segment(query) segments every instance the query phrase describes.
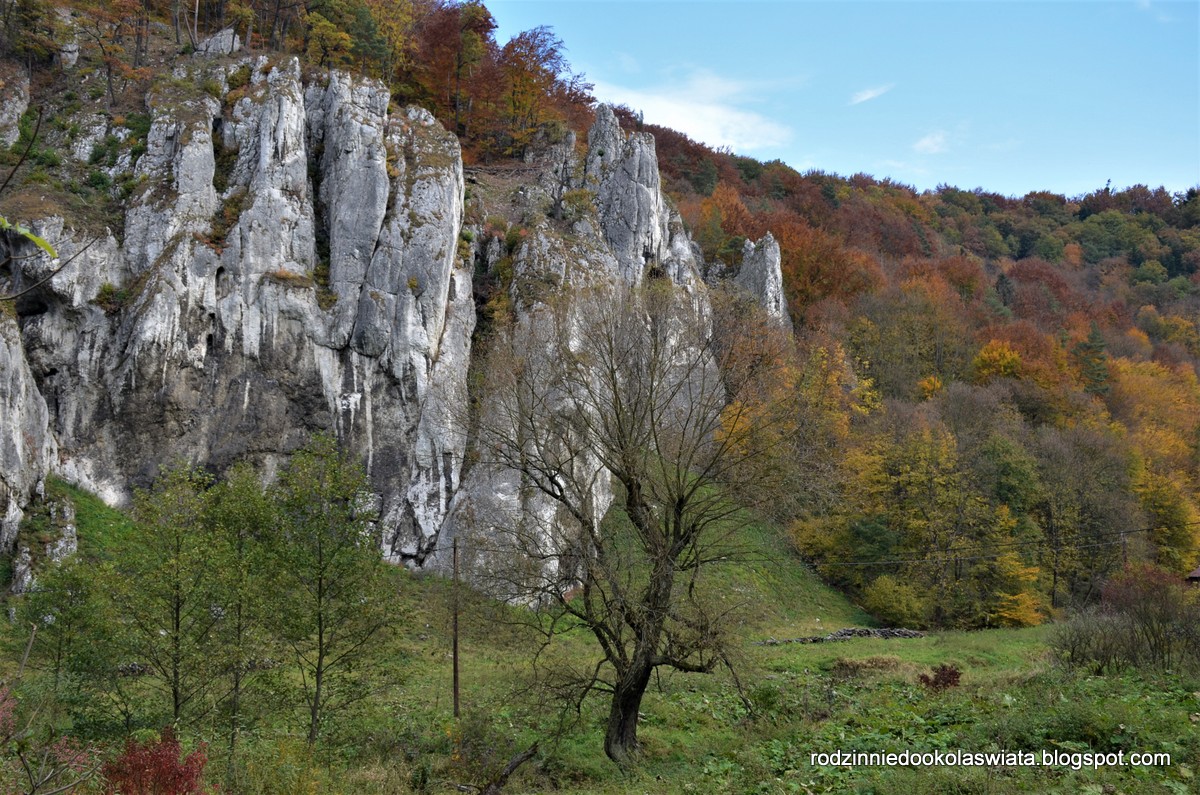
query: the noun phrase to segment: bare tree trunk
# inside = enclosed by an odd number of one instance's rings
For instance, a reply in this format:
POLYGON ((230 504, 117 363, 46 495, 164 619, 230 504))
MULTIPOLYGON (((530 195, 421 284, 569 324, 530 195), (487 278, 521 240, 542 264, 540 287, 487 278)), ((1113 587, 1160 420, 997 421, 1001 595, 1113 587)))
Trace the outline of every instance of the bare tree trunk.
POLYGON ((604 746, 606 755, 620 766, 627 767, 637 755, 640 748, 637 737, 637 729, 641 702, 648 685, 653 668, 649 665, 641 665, 638 670, 632 671, 617 684, 612 699, 605 737, 604 746))
POLYGON ((273 49, 278 48, 279 40, 282 36, 281 32, 278 30, 282 8, 282 0, 276 0, 273 12, 268 46, 273 49))
MULTIPOLYGON (((573 518, 554 552, 554 566, 532 577, 521 567, 506 584, 526 587, 538 598, 553 600, 552 615, 578 619, 594 634, 600 656, 589 678, 571 680, 571 696, 601 686, 612 693, 603 746, 607 756, 623 768, 637 763, 639 712, 652 675, 660 665, 684 672, 707 673, 724 660, 722 614, 707 610, 691 590, 673 588, 674 577, 691 575, 720 556, 718 550, 738 527, 729 503, 782 494, 786 482, 768 434, 750 434, 742 421, 726 424, 726 409, 735 397, 786 394, 778 375, 790 337, 733 302, 717 304, 713 322, 703 319, 696 305, 666 283, 583 293, 534 316, 528 327, 502 327, 488 361, 486 379, 500 407, 493 421, 481 423, 480 442, 494 464, 521 474, 521 489, 542 493, 573 518), (596 525, 594 494, 599 477, 592 456, 613 480, 613 506, 626 516, 633 530, 612 550, 596 525), (739 436, 712 443, 722 427, 732 427, 739 436), (761 356, 761 342, 779 355, 761 356), (715 338, 727 323, 727 343, 715 338)), ((797 406, 785 400, 762 402, 763 417, 790 435, 797 406)), ((518 545, 529 543, 522 516, 511 529, 518 545)), ((547 560, 540 533, 528 551, 547 560)))
MULTIPOLYGON (((637 729, 641 703, 653 672, 659 663, 658 654, 666 617, 670 611, 674 576, 674 560, 662 560, 655 568, 641 600, 642 605, 640 626, 636 626, 637 640, 627 668, 619 672, 614 688, 605 738, 605 754, 620 766, 627 766, 639 752, 637 729)), ((655 529, 652 524, 639 522, 640 512, 632 509, 629 513, 638 529, 644 527, 647 535, 655 529)), ((640 505, 640 499, 631 499, 634 508, 640 505)), ((669 551, 664 549, 662 554, 669 555, 669 551)))
POLYGON ((173 708, 173 720, 177 725, 181 715, 183 704, 182 666, 181 634, 182 629, 181 606, 177 596, 176 602, 173 606, 173 627, 171 666, 171 684, 173 708))
POLYGON ((193 32, 193 28, 188 23, 186 17, 186 9, 181 9, 181 13, 183 18, 183 29, 188 34, 190 45, 194 51, 198 45, 197 40, 193 32))
POLYGON ((318 652, 318 659, 317 666, 314 676, 314 694, 310 712, 310 725, 307 739, 310 746, 315 744, 319 733, 320 719, 320 709, 322 694, 324 667, 323 652, 318 652))
POLYGON ((326 664, 327 638, 325 631, 325 583, 323 578, 318 578, 316 599, 318 603, 317 620, 317 647, 314 671, 314 691, 310 714, 310 725, 308 735, 309 746, 315 744, 319 733, 320 723, 320 713, 323 694, 324 676, 326 664))
POLYGON ((108 58, 105 58, 105 70, 109 101, 108 105, 110 109, 116 104, 115 99, 115 89, 113 71, 112 65, 108 58))

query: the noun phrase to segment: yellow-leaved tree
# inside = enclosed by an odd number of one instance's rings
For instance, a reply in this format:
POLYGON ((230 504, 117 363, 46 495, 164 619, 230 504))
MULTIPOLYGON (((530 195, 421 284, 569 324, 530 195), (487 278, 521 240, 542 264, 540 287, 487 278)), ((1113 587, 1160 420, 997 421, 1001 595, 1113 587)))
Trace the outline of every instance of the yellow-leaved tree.
POLYGON ((973 361, 972 366, 975 381, 984 384, 998 378, 1020 378, 1022 371, 1022 363, 1020 355, 1007 341, 993 339, 984 345, 973 361))

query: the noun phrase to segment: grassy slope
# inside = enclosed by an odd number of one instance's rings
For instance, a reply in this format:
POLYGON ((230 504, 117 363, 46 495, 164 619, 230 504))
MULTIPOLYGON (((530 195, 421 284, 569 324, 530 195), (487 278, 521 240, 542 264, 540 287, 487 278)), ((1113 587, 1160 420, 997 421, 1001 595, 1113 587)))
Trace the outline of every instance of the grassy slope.
MULTIPOLYGON (((539 739, 542 753, 511 780, 506 792, 638 793, 937 792, 1102 792, 1192 792, 1200 766, 1200 733, 1192 719, 1200 710, 1200 682, 1127 678, 1091 679, 1064 675, 1048 664, 1045 628, 943 633, 916 640, 858 639, 839 643, 763 646, 757 641, 822 633, 845 626, 870 625, 870 618, 807 571, 776 531, 756 525, 745 534, 751 561, 717 572, 722 591, 742 602, 737 669, 755 714, 748 711, 727 671, 708 676, 665 673, 654 681, 643 706, 644 763, 633 773, 621 775, 601 753, 605 702, 599 694, 586 702, 576 724, 557 732, 557 710, 523 693, 533 641, 517 620, 520 613, 465 590, 461 598, 463 718, 451 718, 450 661, 451 586, 445 580, 397 572, 397 611, 402 626, 374 664, 394 669, 400 683, 340 715, 329 725, 324 746, 312 755, 284 718, 270 718, 246 735, 244 793, 455 791, 455 784, 484 781, 516 751, 539 739), (1177 764, 1162 770, 1040 771, 846 769, 812 768, 808 753, 837 750, 997 750, 1169 750, 1177 764), (916 684, 917 675, 944 661, 963 670, 962 686, 938 695, 916 684)), ((76 503, 81 551, 93 560, 117 554, 129 520, 91 496, 58 483, 55 487, 76 503)), ((587 636, 564 637, 558 654, 581 664, 595 657, 587 636)), ((224 760, 216 727, 196 727, 196 733, 212 740, 210 773, 218 779, 224 760)))
MULTIPOLYGON (((756 641, 815 634, 846 626, 870 625, 870 618, 807 571, 773 529, 755 526, 747 535, 756 562, 720 573, 728 591, 747 600, 738 671, 756 714, 749 715, 727 673, 708 676, 665 674, 656 680, 647 696, 640 735, 647 751, 640 770, 621 776, 600 752, 605 704, 600 695, 585 704, 580 724, 555 744, 544 741, 552 721, 507 694, 528 653, 514 635, 506 635, 492 618, 467 623, 464 641, 464 724, 472 731, 511 742, 504 751, 492 750, 491 769, 537 737, 544 739, 540 769, 526 768, 511 786, 511 791, 538 792, 556 788, 574 793, 797 792, 1078 792, 1112 783, 1119 792, 1187 792, 1194 781, 1186 776, 1200 768, 1200 737, 1189 715, 1200 711, 1199 682, 1076 678, 1054 669, 1046 651, 1047 628, 940 633, 916 640, 858 639, 840 643, 763 646, 756 641), (816 769, 807 764, 810 751, 865 750, 1168 750, 1184 764, 1161 770, 1043 771, 816 769), (945 662, 963 670, 961 687, 941 694, 930 693, 917 683, 917 675, 945 662)), ((421 710, 422 719, 450 730, 448 643, 431 635, 412 649, 411 685, 435 698, 434 708, 421 710)), ((463 773, 470 765, 432 760, 434 791, 450 791, 449 782, 472 780, 463 773)), ((592 659, 587 638, 577 638, 571 652, 592 659)), ((417 583, 426 596, 444 590, 444 583, 417 583)))
POLYGON ((64 481, 51 477, 50 482, 51 493, 71 500, 75 508, 80 554, 86 559, 92 561, 112 560, 132 529, 132 523, 126 514, 109 506, 96 496, 64 481))
MULTIPOLYGON (((426 769, 434 792, 451 792, 451 783, 481 781, 480 770, 497 770, 512 753, 540 738, 543 751, 536 766, 525 767, 509 786, 511 792, 633 793, 744 792, 1075 792, 1112 783, 1119 792, 1186 792, 1193 781, 1185 777, 1200 767, 1200 738, 1188 715, 1200 711, 1199 682, 1079 679, 1052 668, 1046 651, 1047 628, 940 633, 918 640, 859 639, 840 643, 763 646, 756 641, 814 634, 845 626, 870 625, 870 618, 808 573, 773 530, 757 526, 747 534, 756 562, 721 572, 727 590, 747 601, 737 668, 756 714, 749 714, 727 672, 706 676, 665 673, 654 681, 643 707, 644 764, 632 774, 620 775, 600 751, 606 704, 600 695, 586 702, 578 724, 553 741, 553 710, 534 706, 513 692, 527 667, 528 642, 502 622, 504 611, 472 597, 464 611, 463 720, 456 724, 449 715, 448 585, 435 579, 410 583, 414 625, 405 642, 407 693, 423 693, 417 702, 399 692, 390 719, 399 721, 410 739, 408 771, 426 769), (916 770, 811 768, 810 751, 855 750, 1169 750, 1184 764, 1161 770, 1044 771, 916 770), (959 689, 932 694, 917 683, 918 675, 944 662, 964 671, 959 689), (450 736, 463 736, 463 753, 456 760, 450 736)), ((568 658, 594 659, 587 637, 567 638, 568 658)))

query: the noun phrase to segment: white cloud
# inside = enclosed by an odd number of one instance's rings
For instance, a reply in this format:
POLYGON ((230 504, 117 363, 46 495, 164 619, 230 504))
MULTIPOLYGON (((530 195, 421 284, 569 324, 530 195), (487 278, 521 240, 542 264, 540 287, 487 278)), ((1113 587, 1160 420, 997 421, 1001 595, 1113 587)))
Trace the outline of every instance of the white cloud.
POLYGON ((625 105, 644 112, 646 121, 678 130, 699 141, 713 147, 728 147, 736 153, 782 145, 791 138, 791 130, 786 126, 743 107, 752 86, 743 82, 727 79, 706 70, 695 70, 684 81, 638 89, 597 81, 593 92, 601 101, 625 105))
POLYGON ((945 131, 939 130, 930 133, 923 137, 913 144, 914 151, 924 154, 937 154, 945 152, 948 146, 948 137, 945 131))
POLYGON ((896 176, 900 174, 917 175, 925 176, 930 173, 928 168, 906 160, 884 159, 878 164, 890 171, 892 176, 896 176))
POLYGON ((894 83, 881 86, 875 87, 862 90, 853 94, 848 104, 855 105, 877 98, 894 88, 894 83))
POLYGON ((640 72, 640 64, 636 57, 626 52, 617 52, 615 55, 621 70, 627 73, 636 73, 640 72))
POLYGON ((1173 21, 1173 17, 1157 8, 1153 7, 1150 0, 1137 0, 1137 5, 1139 9, 1152 15, 1157 22, 1164 23, 1169 23, 1173 21))

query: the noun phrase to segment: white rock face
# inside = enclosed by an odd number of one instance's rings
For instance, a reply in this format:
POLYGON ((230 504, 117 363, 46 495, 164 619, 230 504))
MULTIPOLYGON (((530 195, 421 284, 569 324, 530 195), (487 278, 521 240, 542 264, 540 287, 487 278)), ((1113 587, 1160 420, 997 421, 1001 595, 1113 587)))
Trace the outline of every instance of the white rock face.
POLYGON ((79 133, 71 145, 71 154, 79 162, 88 162, 95 147, 106 135, 108 128, 108 121, 106 115, 97 113, 89 116, 81 123, 79 133))
POLYGON ((585 173, 588 187, 595 186, 603 237, 619 264, 621 276, 627 283, 638 284, 647 271, 668 274, 676 283, 689 286, 699 281, 695 260, 690 241, 686 241, 681 223, 672 224, 672 214, 662 193, 654 138, 648 133, 634 133, 626 138, 610 106, 602 105, 598 109, 595 123, 588 137, 589 146, 585 173))
POLYGON ((0 64, 0 145, 11 147, 19 139, 19 121, 29 106, 29 79, 24 69, 13 63, 0 64))
POLYGON ((197 47, 194 55, 198 57, 211 57, 221 55, 229 55, 241 50, 241 39, 231 27, 221 30, 200 42, 197 47))
MULTIPOLYGON (((259 57, 233 63, 191 60, 148 102, 153 122, 134 172, 139 181, 120 230, 89 239, 61 218, 40 219, 33 227, 75 261, 19 305, 20 324, 0 320, 0 540, 10 548, 22 510, 49 468, 116 505, 127 500, 132 488, 151 484, 161 468, 183 460, 219 471, 244 458, 271 474, 316 432, 332 433, 365 464, 381 509, 380 544, 387 559, 413 566, 448 565, 449 538, 523 516, 550 528, 563 521, 554 505, 506 472, 480 463, 463 474, 470 428, 468 382, 475 325, 474 262, 493 272, 510 255, 512 301, 519 323, 537 323, 551 294, 566 287, 669 278, 700 306, 708 306, 699 252, 662 194, 653 140, 648 134, 625 135, 610 108, 600 108, 584 160, 567 141, 533 162, 540 174, 517 188, 529 232, 513 252, 464 228, 464 176, 458 141, 423 110, 392 108, 385 85, 335 72, 305 84, 297 60, 259 57), (557 219, 549 209, 564 189, 592 190, 596 202, 571 219, 557 219), (248 76, 237 94, 215 98, 187 86, 211 81, 226 87, 235 71, 248 76)), ((777 246, 767 237, 748 250, 742 270, 747 289, 782 307, 777 246)), ((22 261, 14 280, 29 285, 55 267, 44 255, 22 261)), ((598 476, 592 503, 601 516, 613 499, 607 478, 598 476)))
POLYGON ((74 67, 78 61, 79 53, 78 33, 75 27, 74 20, 69 9, 59 7, 56 11, 58 19, 58 28, 64 39, 60 41, 57 56, 59 64, 64 68, 69 69, 74 67))
POLYGON ((45 477, 55 452, 54 442, 48 428, 49 414, 25 359, 22 342, 15 323, 4 315, 0 315, 0 553, 11 551, 26 505, 43 487, 45 477))
POLYGON ((764 237, 755 243, 746 240, 743 250, 743 261, 734 281, 737 286, 755 298, 771 318, 788 329, 793 329, 783 289, 780 247, 769 231, 764 237))
MULTIPOLYGON (((316 431, 331 432, 362 457, 381 500, 384 551, 392 560, 420 562, 432 547, 460 475, 466 441, 462 413, 474 320, 471 272, 460 256, 463 182, 458 142, 423 111, 392 112, 386 86, 338 73, 305 87, 294 58, 277 63, 253 59, 246 92, 232 105, 205 95, 162 94, 150 102, 153 121, 136 173, 143 181, 126 214, 123 245, 110 236, 92 244, 81 258, 38 293, 38 311, 21 318, 28 359, 50 404, 50 423, 61 446, 57 471, 115 504, 127 499, 131 486, 148 484, 162 466, 181 460, 221 469, 244 457, 272 470, 316 431)), ((40 225, 55 240, 69 236, 60 218, 40 225)), ((51 267, 44 257, 25 266, 30 277, 51 267)))
MULTIPOLYGON (((551 152, 540 185, 542 203, 548 206, 564 172, 581 171, 585 176, 582 186, 595 192, 599 230, 588 217, 574 223, 568 235, 547 219, 538 223, 513 254, 511 298, 517 313, 518 338, 537 338, 536 328, 550 321, 546 302, 563 288, 611 285, 620 281, 634 286, 649 276, 667 277, 704 308, 708 306, 707 289, 699 276, 700 254, 688 237, 678 216, 670 210, 662 193, 653 137, 646 133, 626 137, 610 107, 602 106, 588 137, 590 149, 580 169, 562 162, 562 151, 551 152)), ((503 587, 481 572, 511 566, 518 549, 505 549, 505 539, 537 537, 544 549, 556 548, 561 538, 569 537, 573 520, 549 497, 524 483, 513 471, 486 461, 468 470, 443 532, 443 539, 462 537, 466 568, 490 588, 504 596, 503 587)), ((581 479, 592 483, 590 501, 597 524, 613 501, 612 483, 598 461, 584 455, 575 462, 581 479)), ((448 545, 442 542, 431 565, 445 570, 450 564, 448 545)), ((564 328, 579 327, 577 311, 569 306, 564 328)), ((496 421, 488 415, 497 408, 485 400, 480 425, 496 421)), ((582 340, 569 338, 571 350, 580 350, 582 340)), ((500 255, 489 251, 489 268, 500 255)))
POLYGON ((79 51, 79 45, 77 41, 69 41, 63 43, 60 48, 58 55, 59 61, 63 68, 69 69, 74 67, 78 61, 79 51))

